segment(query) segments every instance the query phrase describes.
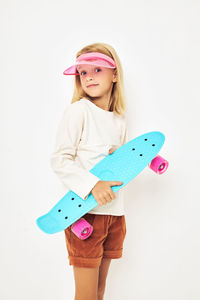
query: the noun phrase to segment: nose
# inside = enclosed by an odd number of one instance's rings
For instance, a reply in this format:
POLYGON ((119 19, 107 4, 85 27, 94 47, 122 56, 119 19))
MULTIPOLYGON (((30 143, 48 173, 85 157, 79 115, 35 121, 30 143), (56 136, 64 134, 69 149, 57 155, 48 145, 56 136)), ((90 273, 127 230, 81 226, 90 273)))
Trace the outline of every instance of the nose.
POLYGON ((87 72, 86 78, 87 80, 93 78, 94 76, 93 72, 91 71, 92 72, 87 72))
POLYGON ((93 81, 93 76, 89 76, 89 74, 86 79, 86 83, 88 83, 92 81, 93 81))

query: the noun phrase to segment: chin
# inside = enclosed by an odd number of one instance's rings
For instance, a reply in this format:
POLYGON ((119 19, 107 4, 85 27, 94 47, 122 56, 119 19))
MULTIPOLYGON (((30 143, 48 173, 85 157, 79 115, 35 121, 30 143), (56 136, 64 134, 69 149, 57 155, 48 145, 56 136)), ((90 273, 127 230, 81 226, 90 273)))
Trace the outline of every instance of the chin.
POLYGON ((93 92, 95 93, 90 92, 92 93, 86 93, 86 95, 88 95, 90 97, 97 98, 95 97, 99 97, 102 95, 98 93, 93 92))

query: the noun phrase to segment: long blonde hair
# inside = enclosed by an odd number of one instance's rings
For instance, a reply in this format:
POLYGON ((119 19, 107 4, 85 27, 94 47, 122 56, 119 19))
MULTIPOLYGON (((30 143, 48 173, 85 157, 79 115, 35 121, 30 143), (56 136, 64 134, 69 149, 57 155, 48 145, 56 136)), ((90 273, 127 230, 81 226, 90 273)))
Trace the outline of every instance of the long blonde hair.
MULTIPOLYGON (((120 60, 116 52, 113 48, 113 47, 107 44, 103 43, 95 43, 88 45, 83 48, 76 54, 76 58, 82 54, 90 52, 99 52, 109 56, 110 57, 115 61, 117 68, 117 82, 113 82, 113 90, 112 88, 110 103, 111 101, 110 111, 112 111, 116 113, 116 114, 123 115, 126 111, 126 105, 124 89, 123 74, 123 72, 120 60)), ((80 100, 81 98, 85 98, 90 100, 89 96, 85 93, 81 86, 80 77, 79 75, 74 75, 75 77, 74 86, 74 90, 71 103, 73 103, 80 100)))

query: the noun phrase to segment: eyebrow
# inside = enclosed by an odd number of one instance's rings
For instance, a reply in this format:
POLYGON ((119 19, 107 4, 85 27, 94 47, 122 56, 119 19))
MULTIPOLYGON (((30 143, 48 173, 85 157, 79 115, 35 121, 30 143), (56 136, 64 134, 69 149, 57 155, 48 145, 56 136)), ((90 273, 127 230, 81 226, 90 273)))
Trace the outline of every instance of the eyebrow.
MULTIPOLYGON (((77 69, 79 71, 87 69, 87 66, 86 68, 84 67, 78 66, 77 69)), ((96 67, 100 68, 102 67, 96 66, 94 64, 93 68, 98 68, 96 67)))

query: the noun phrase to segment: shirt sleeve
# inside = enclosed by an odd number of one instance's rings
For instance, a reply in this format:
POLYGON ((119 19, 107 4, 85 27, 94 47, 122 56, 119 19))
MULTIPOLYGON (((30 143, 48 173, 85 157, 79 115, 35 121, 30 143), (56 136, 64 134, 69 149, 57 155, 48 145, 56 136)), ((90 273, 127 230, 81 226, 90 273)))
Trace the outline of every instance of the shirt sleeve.
POLYGON ((62 117, 57 130, 55 148, 52 154, 51 153, 50 163, 53 170, 64 184, 65 185, 83 199, 85 200, 88 196, 95 185, 100 180, 97 176, 93 175, 90 171, 78 166, 74 160, 76 155, 77 148, 79 144, 81 137, 84 124, 84 112, 82 108, 79 104, 75 102, 70 104, 65 110, 62 117))

